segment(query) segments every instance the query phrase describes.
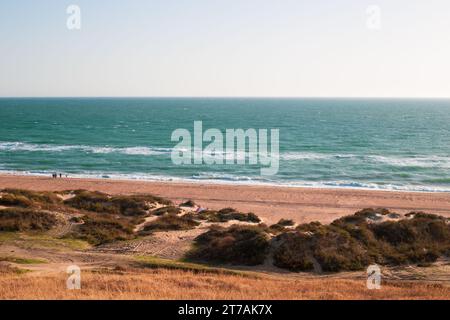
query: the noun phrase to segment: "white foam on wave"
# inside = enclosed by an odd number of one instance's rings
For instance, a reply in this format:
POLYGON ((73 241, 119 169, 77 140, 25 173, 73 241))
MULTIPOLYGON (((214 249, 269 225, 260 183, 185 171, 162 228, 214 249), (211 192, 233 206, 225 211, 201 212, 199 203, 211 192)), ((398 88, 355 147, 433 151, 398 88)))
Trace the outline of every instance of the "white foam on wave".
POLYGON ((351 160, 368 163, 378 164, 382 164, 399 167, 411 167, 434 168, 450 168, 450 156, 441 156, 437 155, 423 156, 418 155, 414 156, 393 156, 371 155, 345 154, 322 153, 306 152, 287 152, 280 155, 281 160, 288 161, 311 161, 332 160, 336 161, 347 160, 351 160))
POLYGON ((296 160, 315 160, 330 159, 334 157, 333 155, 329 154, 316 153, 308 152, 285 152, 287 153, 282 153, 280 157, 282 161, 283 160, 289 161, 296 160))
POLYGON ((417 156, 407 157, 389 156, 391 157, 385 156, 368 156, 368 158, 373 160, 379 162, 394 166, 403 167, 409 167, 440 168, 450 168, 450 157, 446 157, 442 156, 433 155, 431 156, 417 156))
MULTIPOLYGON (((199 183, 206 184, 245 185, 251 186, 252 185, 300 188, 335 189, 375 190, 384 191, 417 192, 450 192, 450 187, 446 187, 427 185, 408 185, 382 184, 359 182, 342 180, 340 181, 302 181, 300 180, 287 182, 285 181, 265 180, 258 177, 241 176, 223 173, 203 173, 189 177, 183 177, 169 176, 146 173, 119 173, 117 172, 105 173, 93 171, 92 172, 72 173, 68 174, 70 178, 104 179, 134 181, 171 182, 199 183)), ((0 170, 1 174, 23 175, 44 176, 49 176, 55 171, 26 171, 0 170)))
POLYGON ((138 146, 128 147, 91 146, 79 145, 60 145, 40 144, 36 144, 20 142, 0 142, 0 151, 13 152, 61 152, 73 150, 77 150, 83 152, 98 154, 104 154, 117 153, 131 155, 161 155, 170 153, 171 149, 167 148, 159 148, 138 146))
POLYGON ((129 155, 160 155, 167 154, 170 152, 162 148, 140 147, 125 147, 121 148, 103 147, 83 147, 82 150, 89 152, 100 154, 104 154, 117 153, 129 155))
POLYGON ((40 144, 35 144, 20 142, 0 142, 0 151, 28 151, 32 152, 37 151, 42 151, 59 152, 78 148, 75 146, 58 145, 40 144))
MULTIPOLYGON (((306 161, 310 162, 331 161, 352 161, 374 165, 381 164, 398 167, 438 168, 446 169, 450 169, 450 156, 433 155, 425 156, 420 155, 410 156, 378 155, 374 155, 335 153, 305 152, 284 152, 280 154, 280 161, 292 162, 297 161, 303 162, 306 161)), ((102 146, 74 145, 63 145, 41 144, 22 142, 0 142, 0 151, 9 152, 56 152, 56 153, 76 150, 81 152, 97 154, 109 154, 113 153, 136 156, 136 155, 151 156, 166 155, 168 158, 172 152, 176 150, 186 152, 186 149, 165 148, 148 146, 130 146, 124 147, 102 146)), ((232 154, 239 159, 246 159, 251 156, 257 156, 257 154, 253 154, 246 151, 237 150, 232 154)), ((229 151, 225 150, 214 153, 220 156, 230 156, 229 151)), ((203 151, 203 157, 206 159, 215 156, 203 151)), ((193 150, 193 155, 201 151, 193 150)))
POLYGON ((196 174, 191 177, 191 179, 198 180, 218 180, 233 181, 237 182, 242 181, 246 181, 248 182, 261 180, 262 179, 257 179, 257 177, 253 177, 223 173, 209 173, 206 172, 202 173, 196 174))

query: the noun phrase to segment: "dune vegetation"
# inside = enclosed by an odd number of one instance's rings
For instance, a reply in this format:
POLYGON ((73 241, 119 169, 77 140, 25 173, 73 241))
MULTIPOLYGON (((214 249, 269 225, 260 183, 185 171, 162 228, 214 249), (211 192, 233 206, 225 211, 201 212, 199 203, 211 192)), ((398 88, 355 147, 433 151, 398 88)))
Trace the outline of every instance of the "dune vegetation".
POLYGON ((282 300, 363 299, 449 299, 449 288, 442 285, 407 282, 385 282, 381 290, 367 290, 365 281, 346 279, 316 279, 306 278, 294 279, 287 277, 260 275, 256 276, 250 276, 235 274, 204 272, 162 268, 146 270, 122 268, 114 270, 95 270, 82 273, 81 290, 67 290, 66 285, 67 275, 62 273, 45 275, 37 277, 9 268, 3 271, 0 266, 0 299, 68 299, 148 299, 152 300, 167 299, 184 299, 201 300, 205 299, 240 300, 244 299, 263 300, 282 300))
POLYGON ((246 226, 234 225, 228 228, 224 228, 219 226, 213 226, 210 230, 196 238, 196 247, 187 255, 190 259, 229 264, 254 265, 262 264, 266 257, 269 247, 269 235, 257 226, 246 226))
POLYGON ((58 223, 58 219, 54 214, 47 212, 30 209, 16 208, 8 208, 0 210, 0 231, 9 232, 37 231, 45 231, 49 230, 53 227, 58 223))
POLYGON ((232 208, 217 210, 199 210, 199 206, 190 200, 178 205, 166 199, 147 194, 112 196, 104 193, 81 190, 58 192, 38 192, 14 189, 0 190, 0 243, 5 250, 0 252, 0 298, 16 297, 27 298, 153 298, 235 299, 241 297, 259 299, 331 299, 404 298, 437 298, 448 297, 448 286, 437 284, 394 282, 384 282, 383 292, 369 292, 363 287, 364 281, 339 279, 340 271, 364 271, 367 266, 374 263, 387 268, 416 266, 434 268, 435 263, 450 256, 450 228, 449 219, 436 215, 417 212, 401 215, 385 209, 364 209, 354 214, 340 218, 327 225, 316 222, 297 225, 294 220, 282 219, 269 226, 253 213, 244 213, 232 208), (61 276, 53 271, 53 261, 65 261, 63 268, 69 263, 87 261, 91 271, 84 271, 82 292, 71 293, 54 283, 61 276), (311 278, 316 273, 336 274, 333 280, 311 278), (46 270, 47 277, 28 277, 33 270, 46 270), (262 269, 279 275, 267 277, 255 271, 262 269), (285 277, 284 273, 301 276, 299 281, 285 277), (170 259, 159 256, 164 252, 169 252, 170 259), (147 293, 156 290, 155 296, 147 293), (285 292, 288 285, 291 291, 285 292), (156 256, 149 256, 148 251, 156 256))
POLYGON ((411 264, 428 265, 450 255, 450 228, 449 219, 436 215, 417 212, 400 215, 385 209, 364 209, 352 215, 339 218, 327 226, 318 222, 296 225, 293 220, 282 219, 271 227, 262 223, 260 218, 252 213, 244 213, 232 208, 217 210, 195 210, 198 206, 189 200, 178 206, 166 199, 147 194, 112 196, 104 193, 79 190, 60 192, 38 192, 14 189, 5 189, 0 192, 0 232, 52 232, 61 238, 83 240, 95 246, 111 243, 149 237, 156 233, 194 230, 203 230, 195 238, 185 258, 208 263, 238 265, 258 265, 270 261, 274 266, 292 271, 332 272, 362 270, 371 264, 394 266, 411 264))

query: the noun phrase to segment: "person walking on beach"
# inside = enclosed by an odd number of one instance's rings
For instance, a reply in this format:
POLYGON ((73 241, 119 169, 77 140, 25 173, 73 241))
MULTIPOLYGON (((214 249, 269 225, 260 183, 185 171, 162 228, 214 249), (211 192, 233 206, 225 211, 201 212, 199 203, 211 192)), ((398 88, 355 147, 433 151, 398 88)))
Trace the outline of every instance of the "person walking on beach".
POLYGON ((62 178, 62 173, 61 174, 60 172, 59 177, 62 178))

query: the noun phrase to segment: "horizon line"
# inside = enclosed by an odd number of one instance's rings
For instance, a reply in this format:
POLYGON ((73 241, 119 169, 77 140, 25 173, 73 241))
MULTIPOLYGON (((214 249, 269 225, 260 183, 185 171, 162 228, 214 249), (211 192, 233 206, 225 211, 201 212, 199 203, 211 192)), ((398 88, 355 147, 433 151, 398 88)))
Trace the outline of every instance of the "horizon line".
POLYGON ((432 97, 426 96, 411 97, 403 96, 333 96, 0 96, 0 99, 431 99, 450 99, 450 96, 441 96, 443 97, 435 96, 432 97))

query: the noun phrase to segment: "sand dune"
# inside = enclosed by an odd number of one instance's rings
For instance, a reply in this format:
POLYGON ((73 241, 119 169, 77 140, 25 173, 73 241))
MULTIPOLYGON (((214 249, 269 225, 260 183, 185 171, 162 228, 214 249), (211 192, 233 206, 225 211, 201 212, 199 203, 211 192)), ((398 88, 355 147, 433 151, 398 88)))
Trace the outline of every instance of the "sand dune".
POLYGON ((267 223, 275 223, 281 218, 290 218, 299 223, 314 221, 328 223, 340 216, 351 214, 358 210, 368 207, 385 207, 400 213, 419 210, 450 217, 450 193, 430 193, 408 192, 378 191, 346 189, 324 189, 229 185, 198 184, 163 182, 123 181, 100 179, 77 179, 73 178, 53 179, 45 177, 6 175, 0 175, 0 188, 13 188, 30 189, 40 191, 54 191, 72 189, 83 189, 101 191, 112 194, 150 193, 168 198, 179 203, 188 199, 192 199, 201 205, 213 209, 218 209, 226 207, 233 207, 241 211, 257 213, 267 223))

